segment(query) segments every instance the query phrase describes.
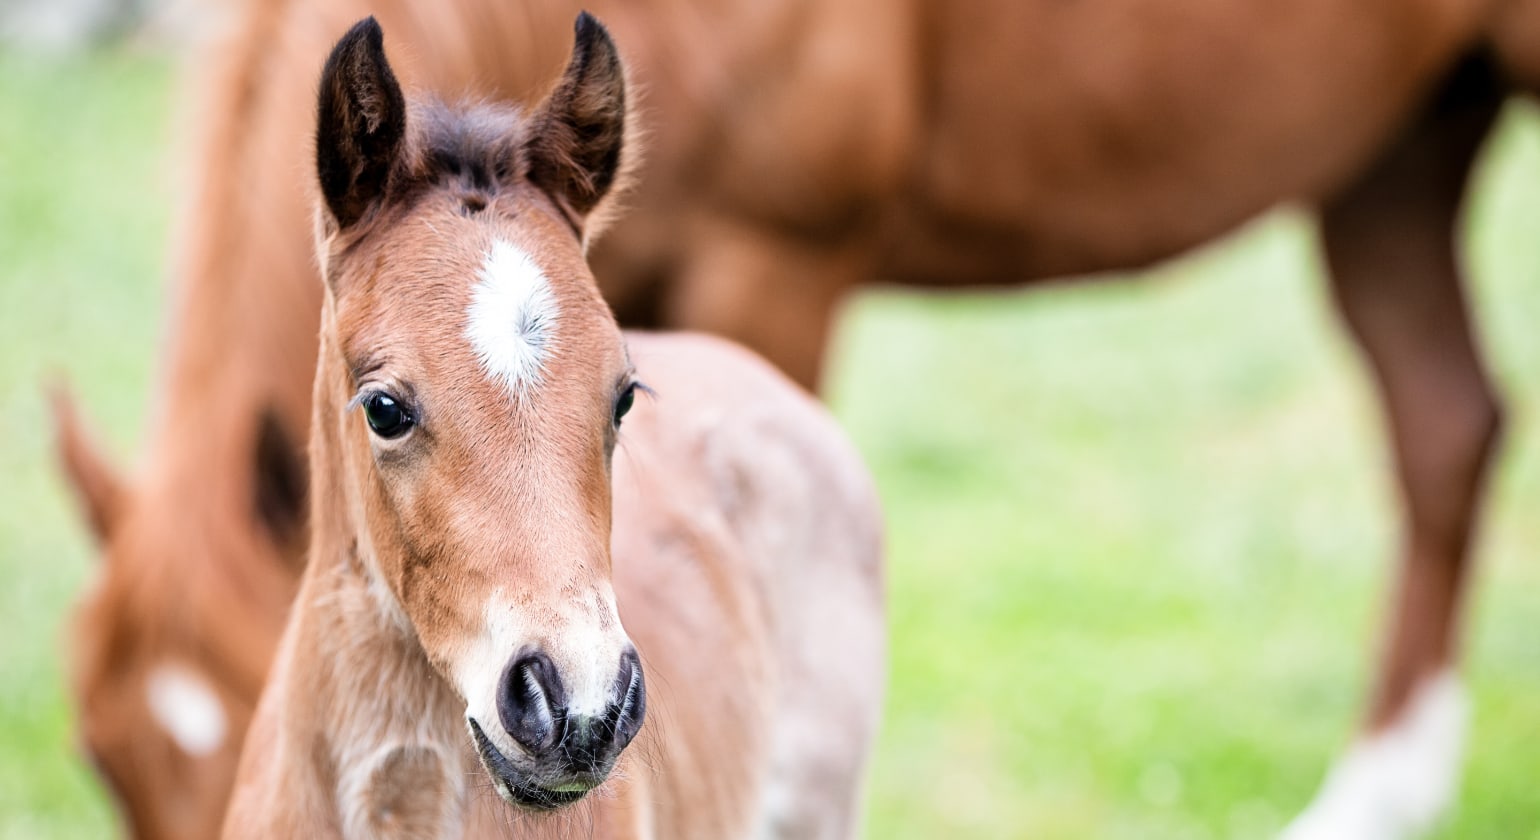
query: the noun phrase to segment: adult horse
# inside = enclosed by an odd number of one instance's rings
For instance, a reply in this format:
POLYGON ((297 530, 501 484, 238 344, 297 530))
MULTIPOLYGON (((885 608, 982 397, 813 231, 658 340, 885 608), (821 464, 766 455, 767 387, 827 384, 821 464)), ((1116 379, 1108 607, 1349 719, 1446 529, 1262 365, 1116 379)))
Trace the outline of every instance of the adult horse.
POLYGON ((584 260, 583 243, 626 158, 624 69, 604 27, 581 15, 569 70, 543 105, 527 113, 406 101, 388 64, 378 23, 363 20, 339 42, 321 78, 316 154, 323 203, 316 236, 325 289, 312 430, 313 535, 307 570, 247 743, 224 837, 589 837, 598 840, 849 840, 855 836, 862 770, 876 731, 884 673, 880 524, 875 493, 858 457, 820 406, 767 364, 720 340, 680 335, 632 335, 636 363, 584 260), (661 398, 631 413, 645 376, 661 398))
MULTIPOLYGON (((596 272, 622 320, 692 326, 738 337, 805 382, 814 382, 834 304, 850 289, 873 278, 938 287, 1004 283, 1146 263, 1201 243, 1285 199, 1318 206, 1336 301, 1378 384, 1395 453, 1405 524, 1399 580, 1361 742, 1342 763, 1300 829, 1402 836, 1425 824, 1454 788, 1463 716, 1454 649, 1472 525, 1499 426, 1500 408, 1474 343, 1451 238, 1470 165, 1506 92, 1540 83, 1540 11, 1534 3, 1469 0, 1315 0, 1267 5, 1156 0, 1109 4, 989 1, 856 3, 590 3, 618 32, 648 93, 644 123, 652 142, 629 215, 596 251, 596 272)), ((86 737, 132 811, 187 789, 155 781, 182 772, 188 750, 125 734, 151 732, 147 685, 166 661, 224 700, 228 739, 198 757, 197 779, 228 779, 230 739, 241 731, 261 668, 272 646, 285 584, 296 574, 298 461, 283 443, 303 437, 320 286, 304 246, 308 224, 300 155, 309 74, 333 36, 367 7, 352 0, 304 3, 256 2, 211 77, 201 171, 178 260, 178 319, 146 476, 128 492, 74 435, 65 446, 109 556, 105 581, 85 608, 76 671, 86 737), (229 641, 221 592, 263 591, 240 639, 229 641), (153 580, 208 580, 186 596, 153 580), (166 603, 214 603, 169 620, 166 603)), ((409 78, 437 90, 519 98, 560 65, 553 52, 575 5, 554 0, 376 4, 409 78)))

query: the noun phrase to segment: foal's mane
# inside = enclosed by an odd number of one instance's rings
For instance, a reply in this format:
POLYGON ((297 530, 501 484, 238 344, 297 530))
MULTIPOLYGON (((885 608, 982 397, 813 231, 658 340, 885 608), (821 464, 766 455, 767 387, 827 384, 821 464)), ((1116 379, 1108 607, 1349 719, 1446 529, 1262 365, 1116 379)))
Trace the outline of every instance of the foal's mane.
MULTIPOLYGON (((500 193, 522 184, 532 184, 531 159, 527 145, 543 127, 537 124, 538 114, 518 105, 473 99, 450 102, 437 96, 419 95, 408 101, 408 134, 401 164, 392 174, 384 204, 404 211, 429 193, 448 191, 460 197, 468 213, 478 212, 500 193)), ((631 178, 636 156, 628 146, 621 160, 621 167, 603 200, 580 226, 571 220, 578 235, 591 242, 615 213, 631 178)), ((634 133, 629 120, 626 128, 628 145, 634 133)))
POLYGON ((435 97, 415 99, 409 106, 407 144, 398 167, 390 176, 383 205, 407 209, 429 192, 454 191, 465 203, 468 212, 476 212, 499 193, 526 179, 527 162, 522 147, 529 121, 523 108, 477 101, 452 104, 435 97))

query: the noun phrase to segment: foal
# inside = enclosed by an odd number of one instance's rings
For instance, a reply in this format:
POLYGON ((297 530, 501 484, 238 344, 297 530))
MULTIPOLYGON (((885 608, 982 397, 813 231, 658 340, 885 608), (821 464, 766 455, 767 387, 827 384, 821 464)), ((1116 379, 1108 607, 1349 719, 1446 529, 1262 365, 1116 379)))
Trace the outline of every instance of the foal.
POLYGON ((870 481, 829 417, 769 365, 721 341, 699 337, 632 336, 635 362, 583 259, 582 243, 621 169, 626 113, 622 64, 604 28, 581 15, 571 64, 552 94, 532 113, 406 105, 372 18, 358 24, 335 46, 320 83, 317 166, 323 199, 318 248, 326 286, 312 428, 312 552, 299 595, 246 744, 224 832, 226 838, 471 836, 661 838, 851 838, 861 775, 879 711, 883 665, 879 515, 870 481), (621 426, 641 389, 640 372, 661 397, 621 426))

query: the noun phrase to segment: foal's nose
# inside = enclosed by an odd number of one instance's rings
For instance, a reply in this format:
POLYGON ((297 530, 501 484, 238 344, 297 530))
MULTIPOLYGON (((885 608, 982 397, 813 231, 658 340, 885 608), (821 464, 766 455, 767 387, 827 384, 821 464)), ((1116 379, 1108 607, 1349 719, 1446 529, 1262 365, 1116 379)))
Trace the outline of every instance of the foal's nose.
POLYGON ((564 685, 553 661, 542 650, 517 656, 505 667, 500 681, 497 708, 502 724, 510 736, 537 758, 559 753, 573 773, 600 773, 629 744, 641 727, 645 711, 645 687, 641 664, 635 650, 628 648, 621 658, 618 673, 612 683, 602 714, 570 714, 564 685))

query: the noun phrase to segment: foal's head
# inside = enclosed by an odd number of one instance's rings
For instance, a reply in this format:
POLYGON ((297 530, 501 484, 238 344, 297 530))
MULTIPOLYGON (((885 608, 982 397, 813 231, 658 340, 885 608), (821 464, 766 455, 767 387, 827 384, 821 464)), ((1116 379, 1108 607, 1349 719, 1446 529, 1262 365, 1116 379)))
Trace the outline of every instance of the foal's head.
POLYGON ((327 291, 317 392, 318 544, 353 552, 381 607, 380 618, 418 641, 428 660, 464 700, 470 738, 501 796, 526 807, 548 808, 571 802, 602 781, 642 723, 644 696, 641 663, 618 619, 610 581, 611 457, 619 427, 637 387, 620 332, 584 261, 583 244, 599 206, 620 174, 626 112, 623 69, 603 26, 585 14, 577 21, 575 50, 563 79, 544 103, 529 113, 485 107, 454 110, 435 104, 407 105, 383 53, 380 27, 370 18, 340 40, 322 72, 316 158, 322 199, 317 236, 327 291))

